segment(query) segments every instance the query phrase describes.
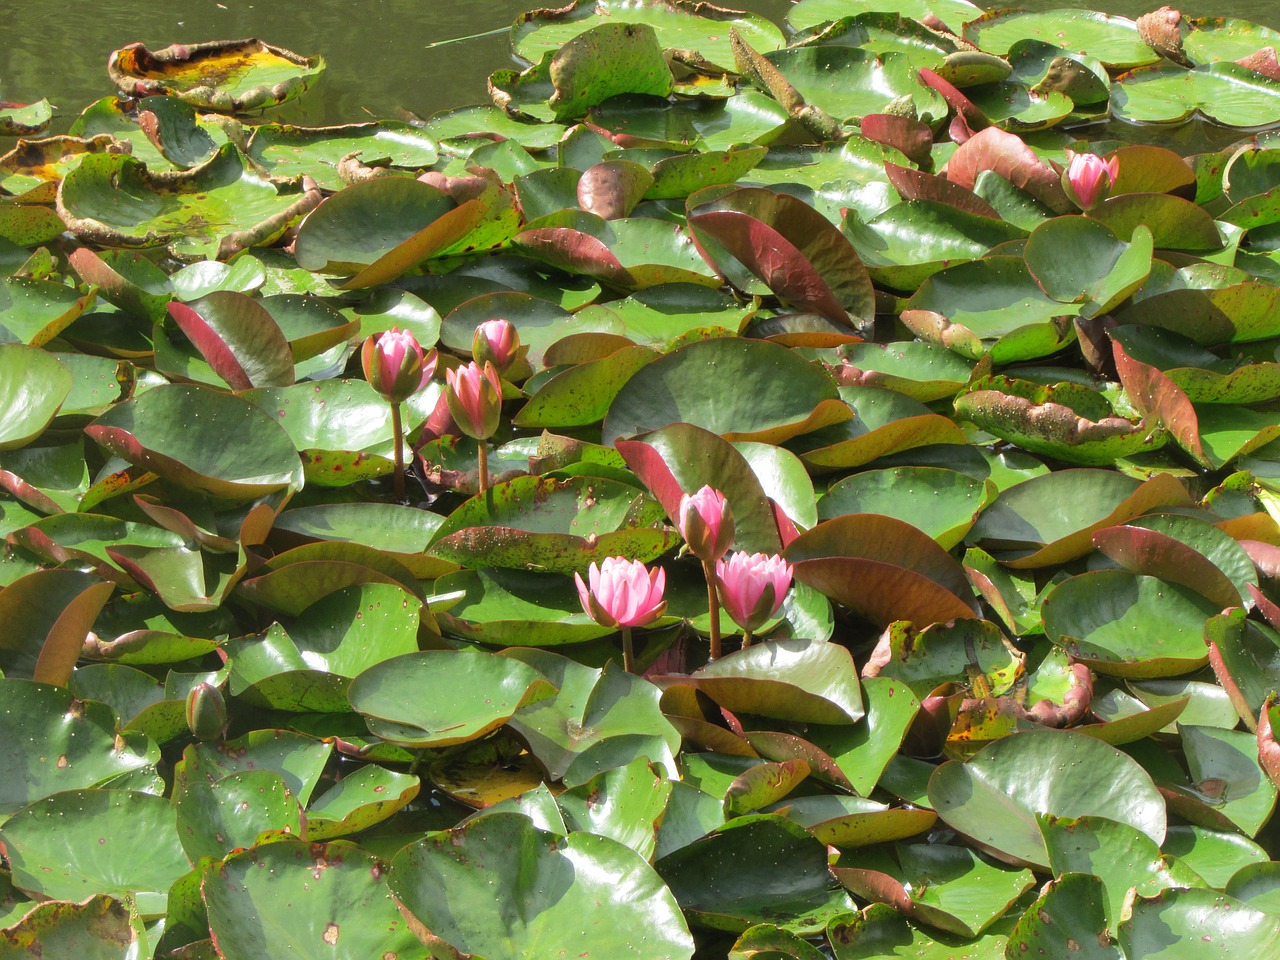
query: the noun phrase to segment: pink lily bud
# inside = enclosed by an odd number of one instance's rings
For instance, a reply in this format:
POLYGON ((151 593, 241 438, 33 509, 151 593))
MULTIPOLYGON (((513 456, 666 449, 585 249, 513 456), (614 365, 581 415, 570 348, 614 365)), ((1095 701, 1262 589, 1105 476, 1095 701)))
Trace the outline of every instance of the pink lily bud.
POLYGON ((1109 161, 1091 153, 1071 154, 1069 165, 1064 176, 1063 185, 1067 192, 1083 210, 1088 210, 1107 197, 1117 178, 1119 158, 1114 156, 1109 161))
POLYGON ((598 565, 591 563, 588 573, 589 586, 577 572, 574 576, 583 610, 596 622, 607 627, 634 627, 648 625, 660 617, 667 607, 663 596, 665 585, 665 571, 660 567, 651 571, 639 560, 632 561, 622 557, 607 557, 598 565))
POLYGON ((516 359, 520 344, 518 332, 513 324, 506 320, 500 318, 482 323, 477 328, 473 338, 472 355, 477 363, 491 362, 500 374, 505 373, 516 359))
POLYGON ((376 392, 390 403, 400 403, 412 396, 431 378, 435 370, 437 355, 434 349, 427 357, 411 332, 393 328, 376 336, 371 336, 364 342, 361 353, 361 362, 366 379, 376 392))
POLYGON ((778 612, 792 581, 792 569, 779 555, 751 554, 736 552, 716 564, 716 580, 721 603, 736 624, 747 632, 753 632, 778 612))
POLYGON ((483 369, 474 361, 463 366, 446 371, 447 386, 445 394, 449 411, 459 429, 466 435, 478 440, 488 439, 496 432, 500 419, 502 396, 502 386, 500 378, 492 363, 485 362, 483 369))
POLYGON ((727 500, 723 494, 709 485, 704 485, 696 493, 683 495, 680 504, 677 525, 692 554, 707 563, 715 562, 724 556, 732 544, 735 531, 733 516, 727 500))

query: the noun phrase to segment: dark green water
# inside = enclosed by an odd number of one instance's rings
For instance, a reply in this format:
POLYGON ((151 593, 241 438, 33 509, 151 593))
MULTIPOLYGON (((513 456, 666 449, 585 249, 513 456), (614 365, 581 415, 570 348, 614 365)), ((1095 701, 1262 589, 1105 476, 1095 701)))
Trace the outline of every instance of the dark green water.
MULTIPOLYGON (((507 27, 519 13, 537 4, 535 0, 289 0, 79 0, 52 4, 45 0, 0 0, 3 39, 0 43, 0 99, 27 101, 47 97, 61 109, 54 130, 63 130, 85 105, 112 91, 104 69, 109 51, 137 40, 153 46, 255 36, 307 55, 324 54, 330 67, 316 88, 302 100, 271 116, 310 125, 392 116, 398 107, 424 116, 442 108, 486 100, 486 75, 512 61, 505 33, 433 47, 439 41, 507 27)), ((1280 0, 1231 0, 1184 7, 1187 16, 1236 16, 1280 26, 1280 0)), ((1022 6, 1045 9, 1063 6, 1084 6, 1134 16, 1158 6, 1159 2, 1030 0, 1022 6)), ((722 0, 722 5, 744 7, 782 23, 791 0, 722 0)))

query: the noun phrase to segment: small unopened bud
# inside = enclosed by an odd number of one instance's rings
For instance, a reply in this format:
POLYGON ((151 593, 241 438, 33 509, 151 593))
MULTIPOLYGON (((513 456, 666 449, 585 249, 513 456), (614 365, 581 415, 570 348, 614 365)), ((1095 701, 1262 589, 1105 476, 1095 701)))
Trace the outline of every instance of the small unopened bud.
POLYGON ((186 722, 193 736, 202 741, 208 741, 220 738, 227 724, 227 711, 224 698, 217 687, 207 682, 203 682, 194 686, 187 696, 186 709, 186 722))

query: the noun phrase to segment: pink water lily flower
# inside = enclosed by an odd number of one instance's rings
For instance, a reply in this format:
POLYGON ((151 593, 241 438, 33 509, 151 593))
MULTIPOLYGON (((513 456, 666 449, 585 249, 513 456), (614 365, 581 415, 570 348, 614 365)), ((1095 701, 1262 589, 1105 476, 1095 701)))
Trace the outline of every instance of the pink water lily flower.
POLYGON ((362 347, 361 362, 366 379, 376 392, 390 403, 401 403, 418 391, 434 374, 438 355, 433 349, 427 356, 411 332, 394 327, 378 335, 367 338, 362 347))
POLYGON ((491 362, 485 362, 483 369, 474 361, 463 366, 446 371, 447 388, 445 394, 449 411, 459 429, 468 436, 478 440, 486 440, 495 433, 499 424, 501 411, 502 383, 498 373, 491 362))
POLYGON ((792 568, 779 555, 751 554, 736 552, 716 564, 716 577, 720 601, 735 623, 749 634, 753 632, 778 612, 792 581, 792 568))
POLYGON ((520 345, 519 335, 515 326, 505 319, 499 318, 482 323, 477 328, 473 338, 472 355, 477 363, 491 362, 500 374, 505 373, 515 361, 520 345))
POLYGON ((724 494, 708 485, 704 485, 694 495, 685 494, 681 500, 677 520, 677 525, 692 554, 706 563, 712 563, 723 557, 732 544, 735 533, 732 511, 724 494))
POLYGON ((583 610, 596 622, 604 626, 627 628, 645 626, 660 618, 667 605, 663 597, 665 585, 665 572, 661 567, 650 570, 639 560, 629 560, 623 557, 604 558, 598 568, 594 562, 589 567, 588 582, 584 582, 580 574, 575 572, 574 576, 583 610))
POLYGON ((1113 156, 1109 161, 1091 153, 1077 153, 1071 155, 1065 178, 1065 185, 1083 210, 1088 210, 1107 197, 1118 176, 1119 157, 1113 156))

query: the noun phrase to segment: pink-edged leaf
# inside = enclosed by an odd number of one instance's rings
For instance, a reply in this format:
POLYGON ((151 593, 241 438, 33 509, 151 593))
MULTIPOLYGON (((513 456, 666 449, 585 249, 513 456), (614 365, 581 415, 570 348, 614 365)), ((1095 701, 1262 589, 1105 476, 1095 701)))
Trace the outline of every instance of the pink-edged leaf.
POLYGON ((871 140, 897 149, 913 162, 924 168, 930 165, 933 142, 932 130, 928 125, 912 118, 890 114, 870 114, 862 118, 860 127, 862 135, 871 140))
POLYGON ((1247 584, 1248 588, 1256 607, 1263 615, 1269 624, 1275 629, 1280 630, 1280 606, 1271 600, 1254 584, 1247 584))
POLYGON ((167 305, 168 312, 213 370, 236 391, 256 387, 287 386, 294 383, 293 358, 287 339, 268 311, 258 302, 243 294, 231 291, 216 291, 188 305, 174 301, 167 305))
POLYGON ((717 241, 740 262, 763 280, 777 296, 804 312, 817 313, 841 325, 850 326, 850 315, 860 321, 871 321, 875 314, 875 297, 869 275, 849 240, 817 210, 795 197, 762 188, 746 188, 730 191, 710 202, 692 207, 687 220, 696 240, 707 255, 699 234, 717 241))
POLYGON ((1215 676, 1237 713, 1250 729, 1256 732, 1257 722, 1244 692, 1232 676, 1221 648, 1221 642, 1228 642, 1237 647, 1244 648, 1240 640, 1247 628, 1241 610, 1226 612, 1207 621, 1205 629, 1205 642, 1208 648, 1208 660, 1215 676))
POLYGON ((515 236, 513 242, 538 258, 572 273, 583 274, 620 287, 635 287, 635 280, 604 242, 589 234, 567 227, 545 227, 525 230, 515 236))
POLYGON ((1182 448, 1203 465, 1210 466, 1200 440, 1198 417, 1190 401, 1184 392, 1157 368, 1130 357, 1118 341, 1112 341, 1112 350, 1117 372, 1126 393, 1134 405, 1144 416, 1164 425, 1182 448))
POLYGON ((1136 526, 1120 525, 1097 530, 1092 537, 1096 548, 1124 568, 1134 573, 1151 576, 1192 588, 1222 608, 1240 604, 1241 597, 1236 587, 1220 568, 1201 553, 1165 533, 1136 526))
POLYGON ((955 86, 930 69, 924 68, 919 70, 920 80, 939 93, 956 114, 950 128, 952 139, 961 144, 965 143, 983 129, 990 128, 990 121, 976 105, 955 86))
POLYGON ((780 299, 796 309, 819 314, 837 323, 848 323, 846 312, 834 293, 809 261, 779 232, 755 217, 735 211, 715 211, 690 217, 690 226, 715 238, 735 257, 762 280, 780 299))
POLYGON ((1059 704, 1047 699, 1041 700, 1025 708, 1017 706, 1018 715, 1040 724, 1056 728, 1065 728, 1078 723, 1088 711, 1093 697, 1093 673, 1086 664, 1072 661, 1070 665, 1070 685, 1063 697, 1063 702, 1059 704))
POLYGON ((747 731, 745 735, 746 742, 763 758, 776 762, 799 760, 809 765, 811 776, 853 793, 854 789, 847 776, 831 756, 813 743, 793 734, 769 731, 747 731))
POLYGON ((947 179, 971 191, 981 171, 990 170, 1000 175, 1044 204, 1055 213, 1068 213, 1074 209, 1062 188, 1060 174, 1040 158, 1017 136, 994 127, 988 127, 977 133, 958 148, 947 163, 945 171, 947 179))
POLYGON ((645 167, 633 161, 616 159, 603 161, 587 169, 578 181, 577 194, 579 204, 583 210, 609 220, 627 216, 641 200, 653 181, 653 177, 645 167))
POLYGON ((45 515, 61 514, 65 512, 58 504, 31 484, 15 474, 7 470, 0 469, 0 489, 14 497, 18 501, 45 515))
POLYGON ((960 186, 943 177, 904 167, 885 161, 884 167, 889 180, 904 200, 927 200, 945 204, 967 213, 999 220, 1001 216, 991 205, 968 189, 960 186))

